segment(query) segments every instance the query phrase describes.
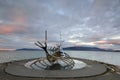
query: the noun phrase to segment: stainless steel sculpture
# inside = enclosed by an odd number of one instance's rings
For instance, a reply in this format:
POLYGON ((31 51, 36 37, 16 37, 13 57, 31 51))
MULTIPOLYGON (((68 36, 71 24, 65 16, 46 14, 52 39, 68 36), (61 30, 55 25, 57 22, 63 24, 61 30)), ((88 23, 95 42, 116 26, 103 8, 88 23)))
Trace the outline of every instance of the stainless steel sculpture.
POLYGON ((75 63, 74 62, 74 61, 67 53, 63 52, 61 48, 61 44, 57 45, 59 46, 53 47, 52 47, 48 49, 47 42, 47 31, 45 31, 45 41, 43 45, 40 41, 38 41, 34 44, 39 47, 40 48, 41 48, 45 51, 46 57, 44 58, 40 58, 32 62, 31 61, 30 67, 34 69, 36 67, 38 69, 55 70, 59 70, 68 69, 66 70, 71 69, 73 68, 75 63))

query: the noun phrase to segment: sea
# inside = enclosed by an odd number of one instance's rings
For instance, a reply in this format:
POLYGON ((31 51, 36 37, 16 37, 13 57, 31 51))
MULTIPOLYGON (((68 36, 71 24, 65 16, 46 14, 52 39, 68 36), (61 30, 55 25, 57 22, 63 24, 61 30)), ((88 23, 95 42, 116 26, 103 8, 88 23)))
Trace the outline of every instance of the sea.
MULTIPOLYGON (((120 66, 120 52, 110 52, 96 51, 63 51, 65 52, 71 56, 72 57, 86 59, 91 60, 98 61, 111 64, 118 66, 120 66)), ((0 51, 0 63, 3 63, 8 62, 21 60, 28 59, 32 59, 36 58, 45 57, 45 55, 44 51, 0 51)))

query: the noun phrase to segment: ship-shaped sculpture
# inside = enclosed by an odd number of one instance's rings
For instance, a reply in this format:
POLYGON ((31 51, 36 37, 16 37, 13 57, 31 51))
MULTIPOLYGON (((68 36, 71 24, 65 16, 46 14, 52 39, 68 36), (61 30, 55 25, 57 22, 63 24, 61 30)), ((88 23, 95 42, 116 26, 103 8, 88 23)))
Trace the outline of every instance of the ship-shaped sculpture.
POLYGON ((42 43, 39 41, 36 42, 35 45, 44 50, 44 51, 46 55, 46 57, 41 57, 43 58, 36 59, 32 61, 30 61, 24 65, 28 68, 38 70, 69 70, 73 68, 75 63, 74 61, 67 53, 63 52, 62 47, 61 49, 61 44, 57 45, 56 47, 52 47, 48 49, 47 40, 47 31, 45 31, 45 41, 46 42, 42 43))

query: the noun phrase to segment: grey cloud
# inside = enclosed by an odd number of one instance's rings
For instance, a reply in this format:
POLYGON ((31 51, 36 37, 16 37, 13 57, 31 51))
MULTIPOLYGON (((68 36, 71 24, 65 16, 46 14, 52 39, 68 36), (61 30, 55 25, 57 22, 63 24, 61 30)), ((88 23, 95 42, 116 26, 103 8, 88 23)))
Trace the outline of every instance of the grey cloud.
MULTIPOLYGON (((9 37, 12 38, 14 38, 13 40, 11 39, 10 40, 9 42, 5 43, 1 43, 0 47, 4 46, 2 45, 6 46, 11 43, 11 47, 16 48, 17 46, 14 44, 20 44, 18 47, 20 47, 24 46, 28 47, 29 45, 32 46, 32 41, 28 40, 25 40, 23 39, 28 37, 34 39, 33 42, 36 40, 40 39, 40 40, 44 38, 44 31, 47 30, 48 30, 48 34, 49 40, 59 40, 59 34, 61 31, 62 35, 62 39, 66 40, 65 41, 65 44, 70 45, 72 45, 66 41, 71 40, 77 39, 82 42, 89 42, 102 40, 105 38, 109 38, 115 35, 119 37, 120 31, 119 32, 120 26, 120 22, 119 24, 120 18, 119 14, 120 12, 120 5, 119 7, 120 1, 118 0, 58 0, 60 1, 56 0, 0 0, 0 24, 15 24, 15 22, 13 19, 14 15, 11 14, 14 14, 20 16, 24 16, 25 18, 25 23, 21 23, 22 26, 23 24, 26 28, 26 30, 21 32, 18 32, 13 35, 14 34, 10 34, 9 37), (19 39, 16 43, 15 40, 17 40, 16 36, 19 36, 19 39), (19 13, 15 13, 15 11, 17 11, 19 13), (20 13, 18 11, 22 12, 20 13), (70 37, 73 36, 72 38, 70 37), (13 43, 13 47, 12 45, 13 43)), ((6 39, 7 36, 3 35, 2 39, 9 40, 9 39, 6 39)), ((22 20, 17 20, 20 21, 22 20)))

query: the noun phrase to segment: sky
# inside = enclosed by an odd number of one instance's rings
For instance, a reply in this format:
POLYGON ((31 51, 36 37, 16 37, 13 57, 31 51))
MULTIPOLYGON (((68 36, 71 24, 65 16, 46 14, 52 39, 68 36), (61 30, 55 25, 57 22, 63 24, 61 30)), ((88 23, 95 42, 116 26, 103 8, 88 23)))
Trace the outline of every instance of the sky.
POLYGON ((49 45, 51 45, 59 43, 58 41, 63 41, 63 47, 74 46, 93 46, 106 49, 115 49, 120 50, 120 0, 0 0, 0 49, 5 49, 3 50, 9 49, 9 50, 13 49, 24 48, 36 48, 38 47, 34 45, 34 42, 39 41, 43 42, 44 40, 44 34, 45 30, 47 30, 48 36, 48 41, 49 45))

